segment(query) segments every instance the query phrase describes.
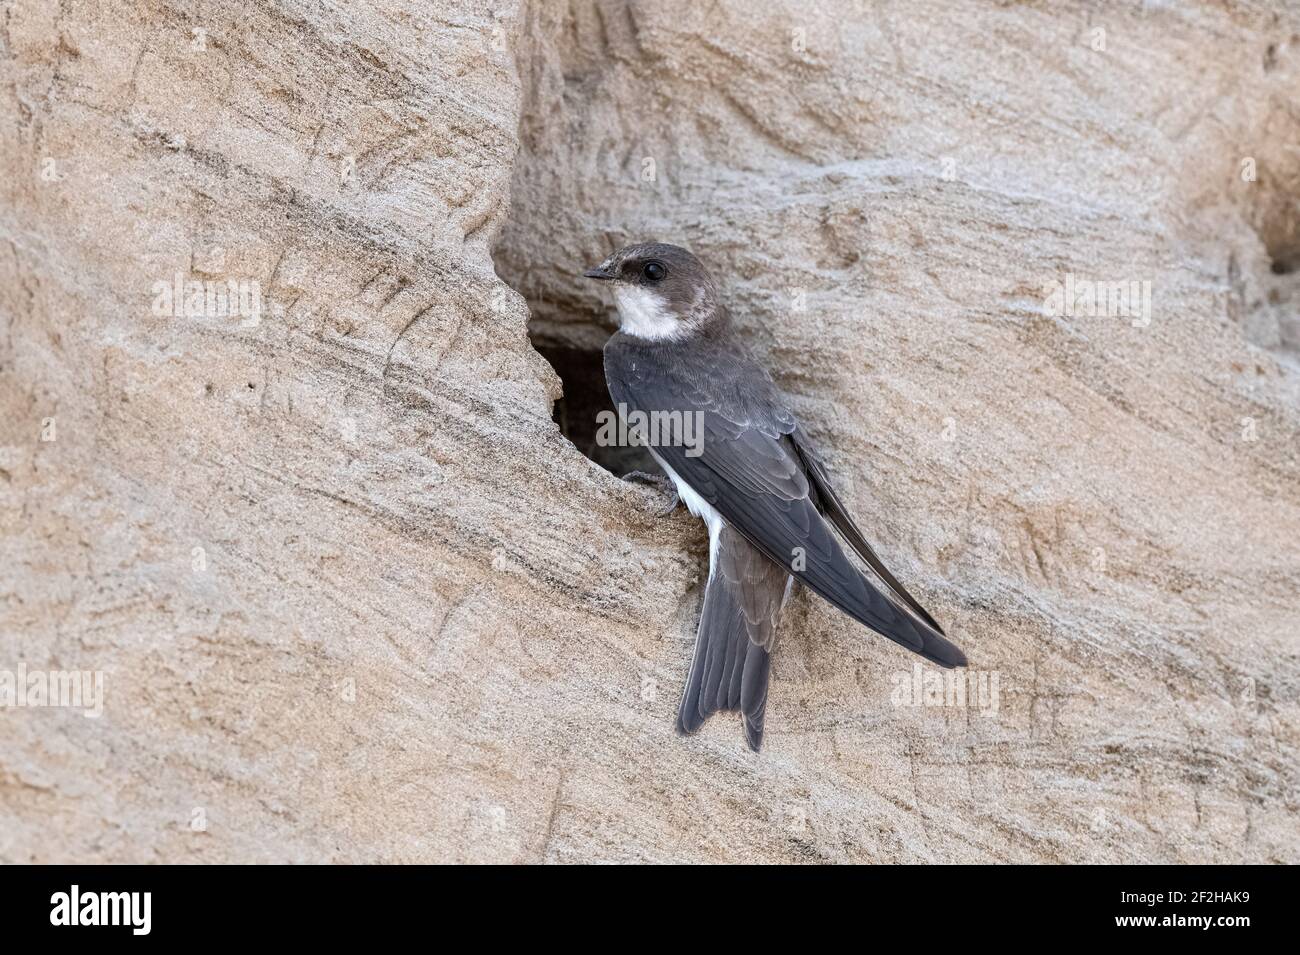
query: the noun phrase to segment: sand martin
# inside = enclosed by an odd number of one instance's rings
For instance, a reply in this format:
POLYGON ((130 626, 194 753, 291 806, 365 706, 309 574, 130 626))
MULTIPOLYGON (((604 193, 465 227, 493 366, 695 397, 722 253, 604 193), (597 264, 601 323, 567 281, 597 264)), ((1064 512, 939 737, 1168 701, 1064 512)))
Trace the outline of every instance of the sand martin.
POLYGON ((604 347, 605 372, 611 397, 621 408, 667 419, 692 416, 702 424, 702 439, 693 446, 661 434, 648 447, 692 513, 707 523, 710 543, 710 567, 692 662, 678 716, 678 730, 694 733, 715 710, 740 711, 748 745, 758 751, 762 740, 771 653, 776 643, 778 618, 796 580, 872 630, 944 667, 966 666, 965 657, 933 619, 882 564, 832 488, 827 471, 769 374, 753 359, 721 303, 716 284, 695 255, 678 246, 656 243, 627 246, 584 275, 610 284, 621 326, 604 347), (865 571, 847 557, 836 532, 865 565, 865 571))

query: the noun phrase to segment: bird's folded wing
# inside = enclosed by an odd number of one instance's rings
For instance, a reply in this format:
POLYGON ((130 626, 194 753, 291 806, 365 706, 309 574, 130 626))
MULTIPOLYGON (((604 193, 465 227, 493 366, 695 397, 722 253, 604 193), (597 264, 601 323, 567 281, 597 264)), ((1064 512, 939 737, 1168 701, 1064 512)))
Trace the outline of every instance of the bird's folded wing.
POLYGON ((685 446, 659 447, 655 449, 665 462, 731 525, 772 561, 782 566, 813 591, 876 632, 945 667, 966 665, 965 656, 932 625, 885 595, 851 563, 812 500, 809 484, 797 456, 777 437, 754 427, 738 425, 707 411, 700 455, 687 455, 685 446))
POLYGON ((820 504, 820 510, 834 525, 855 552, 878 576, 886 589, 886 593, 915 612, 925 623, 942 635, 946 632, 892 574, 884 565, 865 538, 834 491, 826 467, 801 429, 797 428, 788 438, 802 463, 820 504))
POLYGON ((870 628, 942 666, 965 666, 964 654, 905 601, 886 595, 849 560, 819 510, 802 461, 788 438, 798 427, 766 373, 747 357, 732 350, 698 344, 689 351, 664 352, 635 345, 616 335, 605 347, 605 369, 612 399, 629 410, 650 414, 668 412, 682 416, 680 421, 703 424, 693 441, 656 441, 654 451, 669 467, 755 547, 819 595, 870 628))

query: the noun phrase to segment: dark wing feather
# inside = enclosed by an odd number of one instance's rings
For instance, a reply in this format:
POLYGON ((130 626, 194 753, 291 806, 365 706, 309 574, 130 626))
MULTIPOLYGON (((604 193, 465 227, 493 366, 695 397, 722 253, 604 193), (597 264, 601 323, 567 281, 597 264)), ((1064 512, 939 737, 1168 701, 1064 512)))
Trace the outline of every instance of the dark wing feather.
POLYGON ((826 467, 800 428, 796 428, 790 439, 817 494, 821 512, 828 517, 851 547, 880 578, 898 600, 905 604, 938 633, 945 634, 943 629, 882 563, 863 535, 832 488, 826 467))
POLYGON ((653 451, 762 554, 791 573, 810 589, 873 630, 945 668, 967 664, 963 653, 923 618, 886 596, 851 563, 815 504, 803 461, 786 439, 798 426, 762 369, 732 347, 711 346, 705 342, 668 351, 661 346, 646 346, 616 334, 605 349, 606 374, 613 399, 637 411, 699 411, 705 426, 699 448, 660 443, 653 451))
POLYGON ((742 715, 747 742, 755 752, 761 747, 770 668, 770 653, 776 638, 776 626, 789 575, 752 546, 743 536, 725 526, 720 529, 698 628, 694 657, 678 715, 678 729, 693 734, 713 712, 738 710, 742 715))

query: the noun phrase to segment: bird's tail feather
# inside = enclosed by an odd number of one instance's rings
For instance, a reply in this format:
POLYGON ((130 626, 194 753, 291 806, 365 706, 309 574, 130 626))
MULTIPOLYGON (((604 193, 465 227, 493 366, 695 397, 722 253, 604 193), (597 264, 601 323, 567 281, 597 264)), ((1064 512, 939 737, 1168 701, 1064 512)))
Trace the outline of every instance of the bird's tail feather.
POLYGON ((722 524, 718 529, 719 540, 711 548, 713 559, 697 632, 695 651, 678 715, 678 731, 695 733, 709 716, 718 711, 739 711, 742 716, 747 743, 756 752, 761 746, 770 671, 770 651, 775 641, 776 625, 786 589, 789 573, 769 560, 740 534, 722 524))

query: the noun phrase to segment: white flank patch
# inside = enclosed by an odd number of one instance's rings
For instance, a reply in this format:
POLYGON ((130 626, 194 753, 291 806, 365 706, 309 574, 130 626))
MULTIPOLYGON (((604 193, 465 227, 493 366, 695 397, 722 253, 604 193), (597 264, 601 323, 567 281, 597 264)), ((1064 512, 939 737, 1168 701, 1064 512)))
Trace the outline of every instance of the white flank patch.
POLYGON ((676 474, 653 449, 647 448, 675 485, 679 496, 687 506, 691 513, 705 521, 709 531, 710 543, 710 554, 709 577, 713 576, 720 537, 720 532, 724 524, 723 519, 717 510, 676 474))
POLYGON ((672 340, 682 337, 686 330, 683 323, 678 320, 666 306, 663 299, 650 290, 643 287, 618 283, 613 290, 614 298, 620 315, 622 331, 639 338, 655 341, 672 340))

